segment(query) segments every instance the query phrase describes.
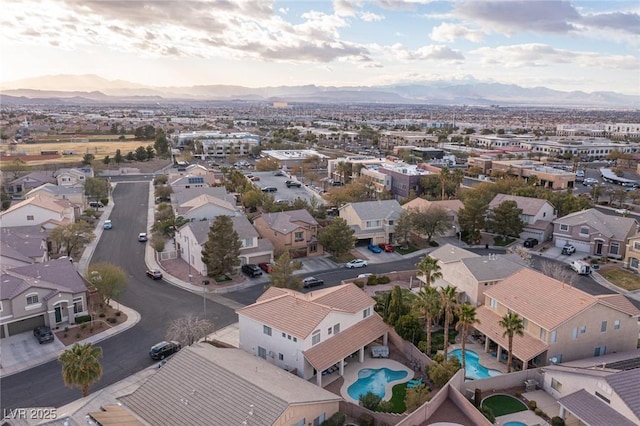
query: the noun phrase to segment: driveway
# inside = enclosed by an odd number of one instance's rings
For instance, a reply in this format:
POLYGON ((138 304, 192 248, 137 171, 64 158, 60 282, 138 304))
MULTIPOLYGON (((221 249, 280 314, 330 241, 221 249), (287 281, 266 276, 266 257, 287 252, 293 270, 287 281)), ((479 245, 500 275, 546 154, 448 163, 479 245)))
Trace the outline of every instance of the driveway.
POLYGON ((0 347, 0 364, 3 370, 10 370, 21 365, 29 365, 34 366, 51 361, 52 357, 56 358, 60 352, 64 350, 65 346, 54 336, 54 342, 40 344, 34 336, 32 332, 26 332, 3 338, 0 347))
POLYGON ((403 256, 396 252, 388 253, 389 252, 374 253, 365 246, 357 246, 351 251, 353 255, 366 260, 371 264, 388 263, 397 261, 403 259, 403 256))
POLYGON ((530 250, 531 254, 535 256, 539 256, 550 259, 569 264, 574 260, 582 259, 590 255, 587 253, 575 251, 572 255, 568 255, 562 254, 562 247, 557 247, 553 246, 543 251, 534 250, 530 250))

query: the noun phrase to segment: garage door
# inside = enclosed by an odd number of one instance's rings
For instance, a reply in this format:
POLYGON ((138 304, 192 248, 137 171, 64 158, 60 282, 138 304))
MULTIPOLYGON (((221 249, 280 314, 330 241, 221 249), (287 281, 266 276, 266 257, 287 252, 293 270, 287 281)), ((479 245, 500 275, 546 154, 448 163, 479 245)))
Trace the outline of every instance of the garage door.
POLYGON ((268 254, 259 256, 252 257, 250 258, 248 263, 256 264, 261 263, 270 262, 271 260, 271 256, 268 254))
POLYGON ((39 326, 45 325, 44 315, 39 316, 15 322, 8 324, 8 331, 10 336, 29 331, 33 331, 33 329, 39 326))
POLYGON ((569 239, 556 239, 556 247, 562 247, 567 243, 571 244, 575 247, 577 252, 590 253, 591 253, 591 245, 582 241, 577 241, 569 239))

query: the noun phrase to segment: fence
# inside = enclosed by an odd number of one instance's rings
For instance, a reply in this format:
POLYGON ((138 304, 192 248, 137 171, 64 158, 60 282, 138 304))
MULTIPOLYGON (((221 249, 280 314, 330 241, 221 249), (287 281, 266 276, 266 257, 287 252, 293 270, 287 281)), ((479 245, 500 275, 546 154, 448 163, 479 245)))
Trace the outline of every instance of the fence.
POLYGON ((339 406, 339 411, 354 419, 360 419, 364 417, 372 418, 374 426, 382 426, 386 425, 390 426, 395 425, 407 417, 407 414, 400 414, 376 412, 371 411, 361 406, 345 401, 340 401, 339 406))
POLYGON ((159 253, 160 261, 162 261, 176 259, 178 258, 178 252, 175 250, 171 251, 164 251, 159 253))
POLYGON ((392 344, 403 353, 406 358, 412 362, 416 370, 425 371, 425 369, 432 361, 427 355, 422 352, 410 342, 406 341, 399 336, 395 330, 391 327, 388 337, 392 344))

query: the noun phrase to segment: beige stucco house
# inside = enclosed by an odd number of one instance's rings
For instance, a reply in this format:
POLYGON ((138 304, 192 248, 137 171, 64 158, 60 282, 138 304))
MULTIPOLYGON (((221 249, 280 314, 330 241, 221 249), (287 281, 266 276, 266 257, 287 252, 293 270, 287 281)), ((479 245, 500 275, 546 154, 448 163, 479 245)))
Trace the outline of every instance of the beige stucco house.
POLYGON ((275 248, 280 251, 288 250, 292 257, 302 257, 315 256, 323 254, 323 249, 317 239, 319 224, 306 209, 300 209, 276 213, 265 213, 255 218, 253 224, 261 237, 270 240, 275 248))
POLYGON ((346 221, 349 226, 355 231, 355 238, 360 241, 365 242, 370 242, 376 245, 383 243, 394 243, 394 238, 395 222, 399 218, 402 208, 397 200, 379 200, 373 201, 348 203, 339 208, 339 216, 346 221))
POLYGON ((624 266, 636 272, 640 272, 640 233, 630 237, 627 242, 625 253, 624 266))
POLYGON ((75 187, 79 187, 84 188, 84 185, 87 178, 94 178, 94 173, 93 168, 89 167, 83 167, 81 168, 63 168, 58 170, 54 175, 56 179, 58 186, 75 187))
POLYGON ((523 230, 520 235, 520 238, 535 238, 542 242, 547 240, 551 237, 553 230, 552 222, 558 216, 555 207, 546 200, 537 198, 518 196, 506 194, 497 194, 489 204, 488 210, 489 212, 496 208, 504 201, 512 201, 516 202, 518 208, 522 210, 520 218, 524 225, 523 230))
POLYGON ((84 187, 60 186, 50 183, 46 183, 29 191, 25 196, 25 198, 32 198, 37 195, 41 194, 58 199, 67 200, 83 208, 87 206, 87 199, 84 191, 84 187))
POLYGON ((18 203, 13 205, 8 209, 0 213, 0 227, 7 227, 26 226, 35 225, 41 225, 50 229, 62 224, 73 223, 79 212, 79 208, 67 200, 58 199, 44 194, 37 194, 36 196, 24 200, 18 203))

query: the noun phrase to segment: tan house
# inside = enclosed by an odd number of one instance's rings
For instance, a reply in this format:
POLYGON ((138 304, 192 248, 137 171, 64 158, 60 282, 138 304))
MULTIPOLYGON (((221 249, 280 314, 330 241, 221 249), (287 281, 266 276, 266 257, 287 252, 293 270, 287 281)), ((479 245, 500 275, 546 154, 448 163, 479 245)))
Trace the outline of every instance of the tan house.
POLYGON ((594 296, 533 270, 525 268, 498 283, 485 291, 485 303, 477 311, 477 317, 481 322, 474 327, 485 336, 485 351, 496 354, 498 360, 506 360, 508 341, 499 322, 507 312, 514 312, 524 320, 524 336, 513 336, 513 355, 516 368, 526 369, 612 353, 632 350, 637 347, 639 310, 624 295, 614 294, 594 296))
POLYGON ((636 272, 640 272, 640 233, 636 235, 629 238, 626 248, 625 255, 624 266, 636 272))
POLYGON ((8 227, 41 225, 51 229, 59 225, 73 223, 79 214, 79 208, 74 205, 68 200, 57 199, 44 194, 39 194, 31 198, 26 199, 18 203, 13 205, 8 209, 0 213, 0 227, 8 227))
POLYGON ((130 394, 119 398, 122 405, 150 425, 234 426, 243 425, 268 425, 281 426, 321 424, 339 410, 340 397, 279 368, 265 360, 235 348, 218 348, 205 343, 197 343, 181 350, 167 363, 130 394))
POLYGON ((236 208, 235 204, 221 198, 206 194, 201 194, 179 205, 175 209, 175 217, 181 216, 187 219, 196 221, 201 220, 215 219, 215 217, 223 215, 232 216, 237 216, 241 215, 240 211, 236 208))
POLYGON ((83 208, 87 205, 87 201, 83 186, 82 187, 60 186, 50 183, 46 183, 34 189, 25 194, 25 198, 32 198, 39 194, 43 194, 57 199, 66 200, 83 208))
POLYGON ((254 219, 253 225, 261 237, 270 240, 274 247, 278 250, 283 251, 288 250, 292 257, 303 257, 314 256, 323 254, 323 248, 318 242, 317 237, 319 224, 306 209, 295 210, 276 213, 268 213, 260 215, 254 219))
POLYGON ((438 207, 444 209, 448 214, 451 220, 451 230, 439 236, 456 236, 460 229, 458 222, 458 213, 460 209, 464 208, 464 204, 459 200, 442 200, 432 201, 421 198, 416 198, 402 205, 402 210, 413 210, 421 212, 425 212, 429 209, 438 207))
POLYGON ((58 170, 54 175, 57 181, 57 186, 74 187, 79 187, 84 188, 84 185, 87 178, 94 178, 94 173, 93 168, 89 167, 84 167, 82 168, 63 168, 58 170))
POLYGON ((569 172, 545 166, 540 162, 529 160, 492 160, 491 165, 492 173, 501 172, 509 176, 516 176, 528 180, 534 176, 537 180, 537 184, 542 187, 555 190, 571 188, 575 188, 576 173, 569 172))
POLYGON ((397 200, 379 200, 375 201, 359 202, 349 203, 339 208, 339 216, 346 221, 349 226, 355 231, 355 237, 358 241, 365 242, 370 242, 376 245, 383 243, 393 244, 394 240, 395 221, 399 218, 402 208, 397 200))
POLYGON ((505 201, 514 201, 522 212, 519 217, 525 226, 519 237, 525 239, 530 237, 538 239, 541 242, 548 240, 551 236, 553 231, 552 221, 558 217, 554 206, 546 200, 537 198, 518 196, 506 194, 497 194, 489 204, 488 211, 490 212, 505 201))

